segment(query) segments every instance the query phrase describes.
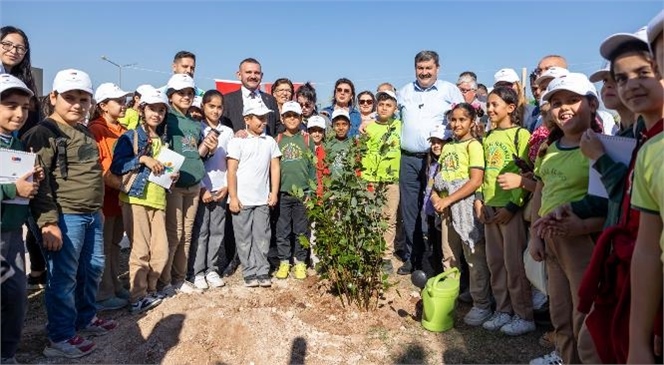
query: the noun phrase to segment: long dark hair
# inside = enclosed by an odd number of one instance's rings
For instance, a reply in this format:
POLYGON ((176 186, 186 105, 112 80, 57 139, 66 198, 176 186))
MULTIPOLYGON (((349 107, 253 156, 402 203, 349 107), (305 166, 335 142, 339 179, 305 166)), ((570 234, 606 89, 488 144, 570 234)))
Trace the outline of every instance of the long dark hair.
POLYGON ((9 34, 19 34, 23 39, 25 45, 26 51, 21 62, 11 68, 11 69, 8 73, 18 78, 26 84, 33 92, 36 97, 38 94, 36 88, 35 82, 32 75, 31 66, 31 51, 27 35, 20 29, 12 26, 5 26, 0 29, 0 41, 4 40, 9 34))
MULTIPOLYGON (((350 86, 351 90, 351 96, 349 102, 349 109, 353 108, 355 104, 355 97, 356 99, 355 89, 354 85, 352 81, 346 78, 339 78, 335 83, 334 89, 333 91, 333 95, 336 95, 336 91, 337 87, 341 84, 347 84, 350 86)), ((335 96, 333 96, 332 101, 332 106, 336 105, 337 101, 335 96)))
POLYGON ((519 96, 515 90, 510 87, 504 86, 500 86, 493 89, 489 95, 495 94, 503 100, 507 104, 512 104, 515 106, 515 110, 509 114, 510 119, 512 124, 520 126, 522 122, 520 114, 518 109, 519 103, 519 96))

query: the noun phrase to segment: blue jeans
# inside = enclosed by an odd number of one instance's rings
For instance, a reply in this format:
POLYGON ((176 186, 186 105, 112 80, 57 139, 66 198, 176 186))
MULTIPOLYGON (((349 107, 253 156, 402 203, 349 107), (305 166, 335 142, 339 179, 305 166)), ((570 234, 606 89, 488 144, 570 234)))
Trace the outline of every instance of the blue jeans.
POLYGON ((399 189, 400 187, 400 204, 403 222, 403 228, 406 246, 404 251, 404 259, 412 261, 416 268, 421 267, 422 255, 424 248, 421 213, 423 201, 423 195, 425 184, 425 178, 426 158, 406 155, 402 153, 400 164, 399 189))
POLYGON ((96 295, 104 268, 105 262, 103 243, 102 214, 98 211, 94 213, 74 214, 61 214, 59 218, 59 227, 62 233, 63 247, 58 251, 50 251, 43 249, 47 264, 47 284, 45 292, 45 302, 48 320, 47 330, 49 339, 55 342, 64 341, 76 335, 77 330, 87 326, 96 314, 96 295))

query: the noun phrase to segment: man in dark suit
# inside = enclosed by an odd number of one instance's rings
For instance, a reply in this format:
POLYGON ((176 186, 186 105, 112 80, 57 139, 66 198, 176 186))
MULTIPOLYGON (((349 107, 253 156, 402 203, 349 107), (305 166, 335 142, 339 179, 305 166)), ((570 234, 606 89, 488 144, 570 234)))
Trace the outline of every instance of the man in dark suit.
POLYGON ((237 75, 242 84, 241 89, 225 95, 223 99, 223 106, 224 106, 222 122, 234 130, 234 132, 245 129, 245 123, 242 115, 245 101, 255 98, 261 98, 263 102, 274 113, 269 113, 267 123, 266 134, 274 137, 281 131, 277 128, 281 124, 279 120, 279 112, 276 100, 272 95, 263 92, 259 89, 263 74, 261 70, 261 64, 255 59, 251 58, 247 58, 240 63, 237 75))

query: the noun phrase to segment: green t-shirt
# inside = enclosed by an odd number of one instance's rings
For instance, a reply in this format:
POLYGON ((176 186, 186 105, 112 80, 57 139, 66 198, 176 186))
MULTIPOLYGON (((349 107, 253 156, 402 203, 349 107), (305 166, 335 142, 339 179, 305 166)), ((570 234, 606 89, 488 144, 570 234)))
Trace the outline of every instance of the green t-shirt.
POLYGON ((513 155, 517 155, 524 160, 528 161, 528 143, 530 135, 527 129, 515 126, 510 128, 502 129, 498 128, 490 131, 485 137, 483 141, 485 160, 485 168, 484 181, 482 187, 485 202, 488 206, 497 207, 504 207, 511 203, 517 206, 523 206, 525 195, 528 193, 522 189, 504 190, 500 187, 497 181, 498 176, 506 172, 519 173, 519 169, 514 160, 513 155), (515 141, 519 143, 517 147, 515 141))
POLYGON ((362 159, 363 172, 362 173, 362 178, 371 182, 386 182, 391 183, 398 182, 399 178, 399 174, 401 153, 400 143, 401 129, 401 121, 394 119, 385 124, 378 122, 372 123, 366 128, 366 132, 369 138, 367 141, 367 150, 362 159))
POLYGON ((485 165, 484 160, 484 151, 481 143, 474 138, 464 141, 453 141, 446 143, 443 147, 439 160, 441 177, 446 181, 452 181, 470 178, 470 168, 484 169, 485 165))
POLYGON ((308 145, 305 144, 305 137, 301 131, 296 134, 291 136, 284 134, 277 138, 279 148, 282 154, 280 161, 280 171, 281 175, 280 184, 280 192, 292 193, 294 187, 300 188, 305 191, 309 191, 309 181, 315 179, 315 167, 312 159, 313 141, 309 138, 308 145))
POLYGON ((137 111, 132 108, 128 108, 125 113, 125 117, 118 119, 118 122, 122 125, 129 130, 133 130, 134 129, 138 126, 139 120, 139 115, 138 111, 137 111))
MULTIPOLYGON (((664 133, 659 133, 644 144, 638 153, 633 176, 634 178, 632 189, 631 204, 636 209, 652 214, 659 214, 661 219, 664 221, 664 170, 662 167, 662 156, 664 156, 664 133)), ((660 248, 662 249, 661 260, 664 264, 664 231, 660 236, 660 248)))
POLYGON ((167 114, 165 122, 167 126, 167 138, 170 147, 173 151, 183 155, 185 159, 180 170, 180 176, 174 186, 184 188, 198 184, 206 173, 204 165, 198 151, 198 147, 201 137, 201 127, 200 123, 171 109, 167 114))
POLYGON ((329 168, 331 174, 338 177, 343 169, 344 160, 348 152, 352 138, 347 138, 344 140, 340 140, 334 137, 324 143, 324 148, 329 161, 332 161, 329 168))
MULTIPOLYGON (((144 206, 165 211, 166 203, 166 190, 159 185, 148 180, 142 197, 131 197, 121 191, 119 195, 120 201, 131 204, 144 206)), ((151 142, 152 150, 152 156, 157 156, 162 147, 161 139, 158 137, 153 137, 151 142)))
POLYGON ((559 146, 559 140, 549 147, 544 157, 537 157, 535 165, 535 174, 538 179, 542 181, 543 185, 539 215, 544 216, 563 204, 579 200, 583 198, 587 193, 588 189, 589 169, 589 161, 582 153, 579 147, 573 147, 567 148, 559 146))

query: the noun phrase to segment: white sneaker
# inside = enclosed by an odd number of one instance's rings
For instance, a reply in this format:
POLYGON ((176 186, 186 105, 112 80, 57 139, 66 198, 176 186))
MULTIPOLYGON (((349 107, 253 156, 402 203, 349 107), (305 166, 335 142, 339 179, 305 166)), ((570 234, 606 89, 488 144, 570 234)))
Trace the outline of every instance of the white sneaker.
POLYGON ((205 278, 207 282, 211 288, 217 288, 222 287, 226 284, 216 271, 213 271, 206 274, 205 278))
POLYGON ((206 277, 202 274, 197 274, 194 279, 194 283, 193 283, 196 288, 203 290, 208 289, 208 284, 206 280, 206 277))
POLYGON ((184 281, 179 286, 176 286, 176 291, 187 294, 200 294, 204 291, 196 287, 188 281, 184 281))
POLYGON ((532 296, 532 300, 533 310, 536 311, 544 311, 547 309, 548 299, 547 295, 546 295, 542 292, 533 286, 534 287, 531 287, 532 296))
POLYGON ((510 336, 519 336, 533 331, 536 329, 535 322, 522 319, 521 317, 515 314, 510 322, 501 327, 500 330, 503 333, 510 336))
POLYGON ((492 316, 492 312, 491 309, 481 309, 476 307, 472 307, 470 311, 464 316, 464 321, 467 325, 474 326, 480 326, 492 316))
POLYGON ((506 324, 510 322, 511 316, 507 313, 495 311, 489 319, 482 324, 483 328, 493 331, 498 330, 506 324))
POLYGON ((558 353, 558 352, 554 350, 554 351, 541 357, 531 360, 529 364, 532 365, 562 365, 564 364, 562 359, 558 353))

